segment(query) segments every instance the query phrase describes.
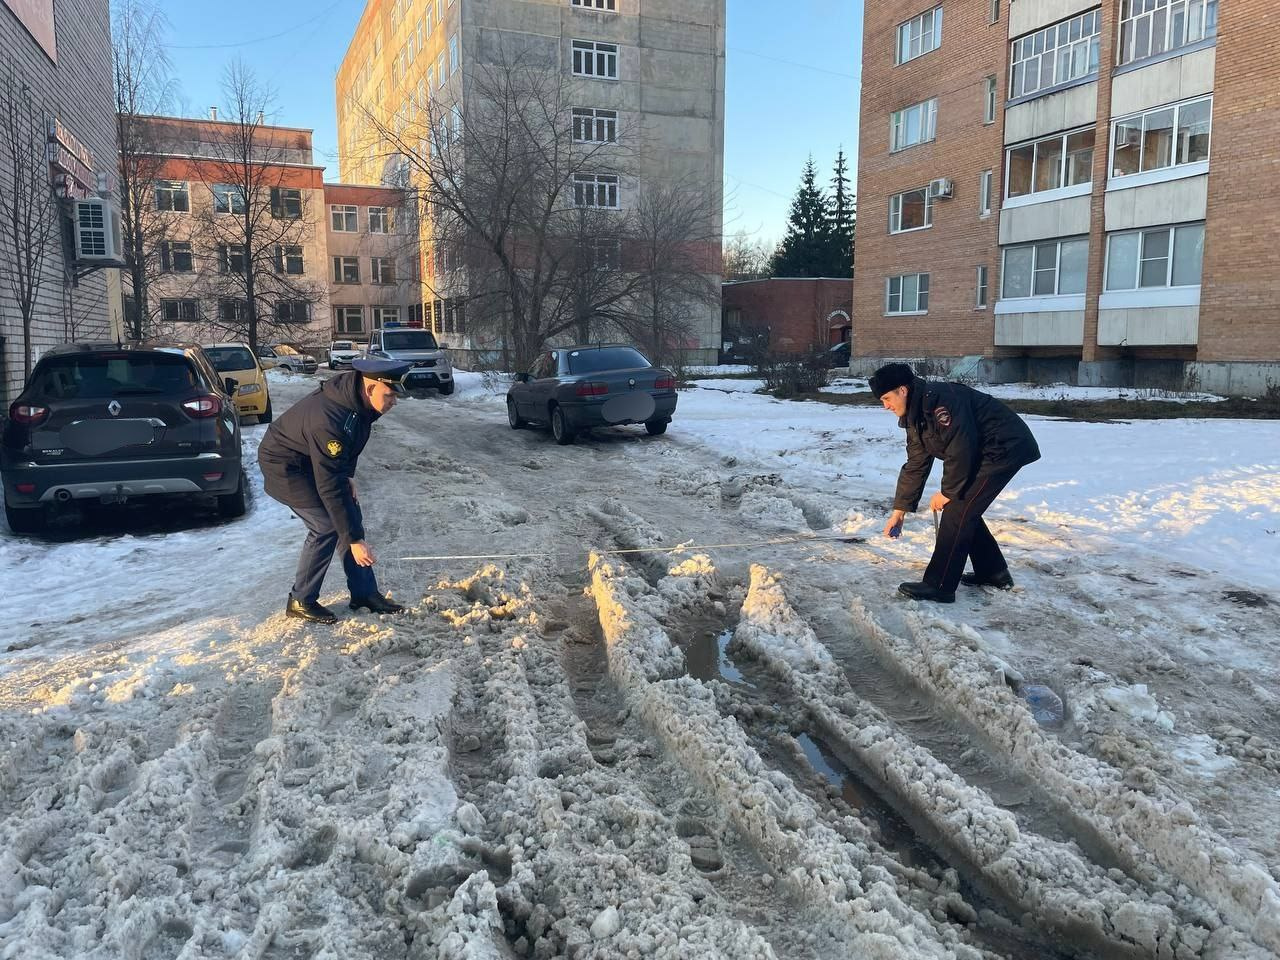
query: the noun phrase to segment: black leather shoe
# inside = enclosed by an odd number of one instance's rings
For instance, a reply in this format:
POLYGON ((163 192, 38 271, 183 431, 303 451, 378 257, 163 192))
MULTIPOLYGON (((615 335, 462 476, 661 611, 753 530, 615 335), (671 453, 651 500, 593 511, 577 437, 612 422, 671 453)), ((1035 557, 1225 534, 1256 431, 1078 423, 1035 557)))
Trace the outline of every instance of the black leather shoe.
POLYGON ((975 573, 968 573, 962 574, 961 583, 968 586, 988 586, 1003 590, 1013 589, 1014 582, 1008 570, 1004 570, 982 577, 975 573))
POLYGON ((915 600, 943 603, 953 603, 955 599, 955 592, 945 592, 924 582, 906 582, 899 585, 898 593, 915 600))
POLYGON ((367 597, 352 597, 349 604, 349 608, 354 611, 358 611, 363 608, 367 608, 371 613, 380 614, 394 614, 403 612, 405 607, 379 594, 375 593, 367 597))
POLYGON ((301 619, 311 622, 326 624, 331 624, 337 622, 338 618, 332 611, 317 602, 305 602, 290 597, 286 607, 285 613, 287 617, 301 619))

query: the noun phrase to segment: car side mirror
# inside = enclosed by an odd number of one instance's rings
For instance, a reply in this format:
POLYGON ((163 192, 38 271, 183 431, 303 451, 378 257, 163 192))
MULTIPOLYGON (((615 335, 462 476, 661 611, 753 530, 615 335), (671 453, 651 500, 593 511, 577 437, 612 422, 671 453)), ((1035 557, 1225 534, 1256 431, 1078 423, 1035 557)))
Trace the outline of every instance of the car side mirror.
POLYGON ((527 383, 530 379, 529 373, 525 372, 521 372, 516 374, 515 379, 519 382, 523 382, 527 383))
POLYGON ((223 380, 225 391, 228 395, 234 395, 239 385, 238 381, 233 378, 228 377, 223 380))

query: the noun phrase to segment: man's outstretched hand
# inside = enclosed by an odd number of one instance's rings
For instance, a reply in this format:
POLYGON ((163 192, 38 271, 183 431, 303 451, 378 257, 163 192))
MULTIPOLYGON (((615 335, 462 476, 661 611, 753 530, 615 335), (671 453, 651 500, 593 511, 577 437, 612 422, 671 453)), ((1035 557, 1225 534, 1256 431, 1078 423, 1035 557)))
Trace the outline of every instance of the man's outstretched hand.
POLYGON ((359 566, 366 567, 372 567, 376 562, 376 555, 370 546, 362 541, 352 543, 351 548, 352 557, 359 566))
POLYGON ((905 511, 899 510, 894 510, 891 515, 886 524, 883 531, 884 535, 890 538, 898 538, 901 534, 903 523, 905 516, 905 511))

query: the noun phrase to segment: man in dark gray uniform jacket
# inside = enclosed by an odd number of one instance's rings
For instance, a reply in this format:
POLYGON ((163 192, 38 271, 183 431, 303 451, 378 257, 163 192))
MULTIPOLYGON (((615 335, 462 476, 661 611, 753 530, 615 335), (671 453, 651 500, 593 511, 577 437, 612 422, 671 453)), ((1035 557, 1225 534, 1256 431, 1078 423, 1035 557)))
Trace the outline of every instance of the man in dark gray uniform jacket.
POLYGON ((328 379, 317 391, 295 404, 271 424, 258 449, 266 494, 290 507, 308 529, 285 615, 321 623, 336 623, 336 615, 318 602, 322 583, 335 550, 341 548, 352 610, 366 608, 375 613, 397 613, 405 609, 380 594, 373 569, 377 557, 367 542, 353 478, 359 456, 368 441, 373 422, 394 407, 397 397, 405 392, 400 380, 412 365, 388 360, 360 358, 352 362, 353 371, 328 379))
POLYGON ((908 364, 894 363, 881 367, 870 379, 872 392, 906 429, 908 458, 899 475, 893 509, 884 531, 890 538, 899 535, 906 512, 916 511, 935 458, 943 460, 942 490, 931 497, 930 507, 942 513, 934 551, 921 582, 902 583, 898 591, 914 599, 952 603, 958 583, 1010 589, 1014 584, 1000 549, 985 523, 982 515, 1020 468, 1041 458, 1038 446, 1025 421, 997 399, 961 384, 929 381, 916 377, 908 364), (968 559, 972 560, 973 574, 963 573, 968 559))

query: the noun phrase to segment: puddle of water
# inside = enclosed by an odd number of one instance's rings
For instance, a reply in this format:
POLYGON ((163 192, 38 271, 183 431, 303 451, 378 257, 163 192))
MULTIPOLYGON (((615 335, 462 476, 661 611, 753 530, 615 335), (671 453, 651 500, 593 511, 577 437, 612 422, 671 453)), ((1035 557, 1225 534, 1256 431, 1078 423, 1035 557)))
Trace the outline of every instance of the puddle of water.
POLYGON ((687 672, 689 676, 704 682, 717 679, 736 685, 755 689, 755 685, 748 681, 728 656, 727 648, 733 636, 733 628, 728 628, 717 632, 713 630, 699 630, 684 648, 687 672))

